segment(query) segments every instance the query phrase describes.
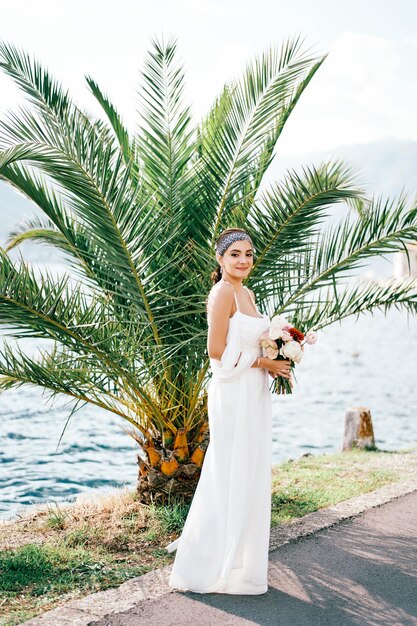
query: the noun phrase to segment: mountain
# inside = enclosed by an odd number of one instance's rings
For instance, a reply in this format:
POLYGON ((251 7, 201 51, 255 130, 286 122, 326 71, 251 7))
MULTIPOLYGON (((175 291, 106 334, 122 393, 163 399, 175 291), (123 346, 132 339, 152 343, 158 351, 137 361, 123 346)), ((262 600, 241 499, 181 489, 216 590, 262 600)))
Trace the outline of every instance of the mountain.
POLYGON ((368 192, 392 196, 397 195, 403 187, 413 198, 417 193, 417 142, 397 140, 381 140, 369 143, 343 146, 328 151, 317 151, 295 156, 281 157, 278 151, 270 167, 269 177, 275 179, 279 177, 289 168, 297 168, 302 165, 313 164, 317 165, 322 161, 329 158, 340 158, 351 164, 360 177, 361 182, 368 192))

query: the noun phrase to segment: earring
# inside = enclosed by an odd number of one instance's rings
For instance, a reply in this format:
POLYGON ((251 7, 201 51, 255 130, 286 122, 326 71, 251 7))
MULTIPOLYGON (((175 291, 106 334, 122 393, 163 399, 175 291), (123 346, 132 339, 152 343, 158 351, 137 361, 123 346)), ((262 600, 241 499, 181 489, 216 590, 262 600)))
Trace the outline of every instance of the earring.
POLYGON ((221 275, 223 272, 223 268, 224 267, 220 266, 220 271, 221 275))

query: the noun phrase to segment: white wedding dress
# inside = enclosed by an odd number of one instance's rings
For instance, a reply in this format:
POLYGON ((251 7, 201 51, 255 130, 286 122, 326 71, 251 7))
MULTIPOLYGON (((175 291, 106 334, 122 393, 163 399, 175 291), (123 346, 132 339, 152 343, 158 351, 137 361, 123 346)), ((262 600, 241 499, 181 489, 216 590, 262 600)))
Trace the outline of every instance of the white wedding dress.
POLYGON ((210 437, 196 490, 180 537, 166 546, 168 552, 177 551, 168 583, 173 588, 199 593, 262 594, 268 590, 267 577, 271 511, 272 429, 272 398, 269 389, 269 375, 265 368, 250 368, 256 357, 262 355, 258 337, 271 325, 269 317, 258 312, 257 317, 240 312, 235 291, 236 313, 230 318, 226 348, 220 360, 210 359, 212 375, 208 385, 208 412, 210 437))

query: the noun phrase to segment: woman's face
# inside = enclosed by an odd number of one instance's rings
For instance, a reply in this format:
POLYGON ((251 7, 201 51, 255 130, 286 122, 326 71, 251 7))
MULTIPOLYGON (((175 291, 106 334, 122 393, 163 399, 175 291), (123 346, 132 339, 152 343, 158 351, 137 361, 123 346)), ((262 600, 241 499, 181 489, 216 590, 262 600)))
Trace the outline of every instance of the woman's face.
POLYGON ((227 279, 227 275, 237 279, 245 279, 249 274, 253 265, 253 250, 251 242, 247 240, 240 240, 232 243, 226 250, 223 255, 215 255, 219 263, 223 268, 222 276, 227 279))

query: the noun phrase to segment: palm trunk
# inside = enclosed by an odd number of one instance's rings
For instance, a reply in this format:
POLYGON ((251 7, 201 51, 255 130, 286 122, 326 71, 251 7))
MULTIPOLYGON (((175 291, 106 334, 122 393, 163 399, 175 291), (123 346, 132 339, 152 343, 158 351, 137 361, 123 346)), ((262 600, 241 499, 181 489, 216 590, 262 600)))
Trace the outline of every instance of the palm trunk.
MULTIPOLYGON (((209 429, 208 418, 203 418, 193 442, 187 442, 187 433, 184 428, 179 428, 176 434, 172 451, 162 444, 162 438, 154 439, 148 439, 142 447, 145 459, 138 454, 138 461, 139 469, 137 490, 139 501, 146 504, 154 503, 161 504, 166 504, 173 500, 189 501, 193 497, 200 475, 205 454, 209 441, 209 429)), ((166 436, 163 440, 166 444, 166 436)))

